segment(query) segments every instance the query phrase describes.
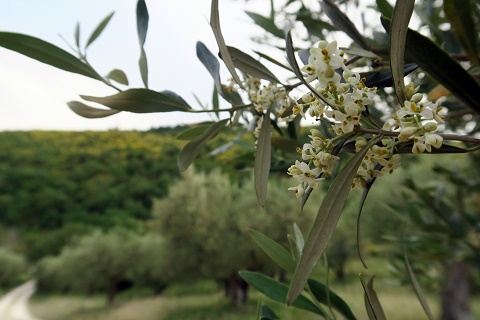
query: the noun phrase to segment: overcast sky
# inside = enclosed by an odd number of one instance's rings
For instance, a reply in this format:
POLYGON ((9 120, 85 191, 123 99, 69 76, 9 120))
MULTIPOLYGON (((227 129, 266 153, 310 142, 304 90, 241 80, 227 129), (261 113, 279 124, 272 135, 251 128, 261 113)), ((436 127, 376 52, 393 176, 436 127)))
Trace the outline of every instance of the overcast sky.
MULTIPOLYGON (((207 115, 187 115, 183 113, 143 114, 122 113, 102 119, 85 119, 76 115, 67 107, 66 102, 79 99, 78 94, 103 96, 115 93, 112 89, 97 81, 59 70, 0 47, 0 130, 83 130, 132 129, 143 130, 154 127, 196 122, 209 119, 207 115)), ((88 55, 91 64, 103 75, 116 67, 127 72, 131 87, 141 87, 142 83, 137 66, 139 55, 135 16, 136 0, 109 1, 87 0, 14 0, 0 0, 0 30, 28 34, 50 42, 68 51, 68 47, 58 35, 62 34, 71 44, 76 23, 81 22, 81 41, 85 41, 99 22, 111 12, 116 12, 102 36, 89 48, 88 55)), ((198 107, 193 92, 205 103, 210 103, 213 84, 211 77, 196 57, 195 46, 197 41, 203 41, 214 54, 218 51, 208 20, 210 15, 210 0, 174 0, 162 1, 146 0, 150 16, 149 31, 145 46, 149 62, 151 90, 171 90, 181 95, 194 107, 198 107)), ((244 12, 245 1, 220 0, 220 17, 223 31, 227 44, 238 47, 247 52, 252 47, 251 36, 261 32, 244 12)), ((261 11, 266 1, 253 0, 248 2, 250 10, 261 11)))

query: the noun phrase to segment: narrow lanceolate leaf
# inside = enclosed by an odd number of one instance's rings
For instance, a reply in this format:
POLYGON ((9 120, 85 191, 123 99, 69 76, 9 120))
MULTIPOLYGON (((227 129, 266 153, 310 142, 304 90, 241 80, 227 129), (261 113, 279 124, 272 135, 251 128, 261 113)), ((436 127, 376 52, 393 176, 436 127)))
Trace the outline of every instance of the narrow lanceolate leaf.
POLYGON ((102 118, 119 113, 120 112, 119 110, 105 109, 100 109, 91 107, 81 102, 77 101, 71 101, 67 103, 67 104, 72 111, 81 116, 87 118, 102 118))
POLYGON ((83 75, 98 80, 103 81, 102 77, 92 68, 71 54, 56 46, 37 38, 22 34, 6 32, 0 32, 0 46, 5 48, 11 50, 62 70, 83 75))
POLYGON ((77 48, 80 48, 80 25, 78 21, 75 28, 74 39, 75 37, 75 43, 77 48))
POLYGON ((417 280, 415 275, 411 267, 411 266, 406 249, 404 247, 404 258, 406 267, 412 284, 414 288, 416 294, 425 312, 425 313, 430 320, 434 319, 434 318, 431 311, 425 296, 422 290, 420 285, 417 280))
POLYGON ((334 292, 327 287, 323 284, 313 279, 308 280, 309 287, 312 293, 315 297, 320 303, 326 304, 330 303, 333 308, 340 313, 348 320, 354 320, 356 319, 350 308, 346 302, 334 292))
POLYGON ((254 180, 256 193, 259 204, 263 207, 265 206, 267 194, 267 189, 268 179, 270 171, 271 161, 271 137, 270 112, 267 112, 263 117, 263 121, 260 130, 260 134, 258 139, 256 153, 255 157, 254 174, 254 180))
MULTIPOLYGON (((413 30, 409 29, 407 33, 406 42, 406 49, 405 53, 408 60, 413 61, 418 64, 421 68, 449 90, 458 98, 478 113, 480 113, 480 99, 477 98, 480 91, 480 85, 478 81, 444 50, 437 45, 428 38, 413 30)), ((381 20, 384 28, 389 32, 390 28, 390 20, 382 16, 381 20)))
POLYGON ((149 15, 148 10, 146 4, 144 0, 138 0, 136 9, 137 29, 138 37, 140 45, 141 46, 143 46, 146 40, 147 30, 148 32, 149 15))
POLYGON ((257 231, 251 229, 247 231, 253 239, 260 248, 280 267, 288 272, 294 272, 296 266, 295 262, 290 254, 286 249, 276 242, 270 238, 263 234, 257 231))
POLYGON ((245 11, 245 12, 255 23, 256 24, 267 32, 279 38, 284 39, 285 35, 283 31, 281 30, 275 25, 273 20, 253 12, 245 11))
POLYGON ((147 7, 144 0, 138 0, 137 5, 136 11, 137 25, 137 30, 140 47, 139 69, 141 74, 142 80, 146 88, 148 88, 148 67, 146 54, 144 49, 144 45, 146 40, 147 30, 148 32, 149 15, 147 7))
POLYGON ((360 275, 361 282, 365 293, 365 304, 368 316, 370 320, 386 320, 386 317, 382 307, 375 291, 373 287, 374 275, 368 282, 366 285, 362 275, 360 275))
MULTIPOLYGON (((386 69, 385 71, 383 67, 381 69, 368 72, 364 73, 360 73, 360 76, 366 78, 365 85, 369 87, 376 86, 374 87, 380 88, 389 87, 393 86, 392 72, 390 68, 386 69)), ((409 74, 415 70, 420 66, 414 63, 408 63, 403 66, 403 77, 409 74)))
POLYGON ((114 12, 113 12, 103 19, 92 33, 89 38, 86 44, 85 49, 89 47, 101 34, 104 30, 110 21, 114 14, 114 12))
POLYGON ((263 58, 272 63, 286 70, 291 71, 293 70, 289 67, 276 60, 269 56, 263 53, 258 51, 253 51, 257 54, 262 58, 263 58))
POLYGON ((107 76, 107 78, 115 81, 119 83, 124 85, 128 85, 129 83, 128 79, 124 71, 117 69, 113 69, 107 76))
MULTIPOLYGON (((323 97, 316 92, 315 88, 312 87, 305 79, 298 65, 296 60, 295 55, 293 44, 293 42, 290 31, 289 30, 286 36, 286 50, 287 60, 292 68, 293 71, 297 77, 311 92, 315 94, 317 98, 318 98, 324 102, 328 105, 328 104, 323 97)), ((291 114, 291 109, 290 112, 284 112, 284 114, 282 114, 282 117, 285 117, 291 114)))
POLYGON ((338 7, 332 0, 324 0, 320 2, 322 11, 327 15, 332 22, 334 26, 341 30, 346 34, 362 48, 369 51, 369 45, 365 39, 356 28, 352 22, 338 7))
POLYGON ((130 89, 107 97, 97 97, 81 95, 81 98, 85 100, 99 103, 113 109, 138 113, 168 112, 177 111, 189 112, 191 108, 181 97, 170 91, 157 92, 147 89, 130 89))
POLYGON ((185 171, 190 165, 198 155, 203 147, 208 141, 212 139, 220 132, 224 129, 226 124, 230 119, 225 119, 214 123, 206 130, 200 135, 196 138, 190 141, 181 151, 177 160, 177 163, 180 171, 185 171))
POLYGON ((239 94, 235 92, 231 93, 223 89, 220 76, 220 65, 217 59, 208 49, 202 42, 197 42, 196 47, 196 53, 198 58, 206 68, 214 80, 216 90, 224 99, 234 105, 242 105, 243 103, 241 98, 239 94))
POLYGON ((392 6, 387 0, 376 0, 377 7, 381 14, 391 19, 391 16, 392 18, 394 8, 392 6))
POLYGON ((265 305, 262 305, 261 308, 260 320, 281 320, 270 308, 265 305))
POLYGON ((210 23, 212 29, 221 55, 224 62, 227 68, 235 81, 243 89, 245 89, 240 78, 239 77, 235 69, 235 66, 230 55, 225 43, 225 41, 221 31, 218 4, 218 0, 212 0, 211 8, 211 12, 210 23))
POLYGON ((304 238, 302 232, 296 223, 295 222, 293 226, 294 227, 295 243, 300 257, 302 253, 303 252, 304 244, 305 243, 304 238))
POLYGON ((366 57, 374 59, 378 59, 379 58, 378 55, 369 50, 367 50, 360 48, 354 47, 350 48, 340 47, 339 49, 344 52, 351 56, 352 55, 360 56, 362 57, 366 57))
POLYGON ((233 47, 227 46, 227 48, 230 54, 235 67, 249 75, 275 83, 280 83, 276 76, 261 63, 252 57, 238 49, 233 47))
POLYGON ((390 31, 390 61, 395 92, 400 105, 403 106, 405 100, 404 87, 404 57, 406 41, 406 36, 410 19, 413 12, 415 0, 398 0, 396 3, 391 21, 390 31))
POLYGON ((207 124, 198 125, 191 128, 189 128, 179 133, 176 137, 176 139, 189 141, 201 135, 206 130, 210 127, 211 123, 207 123, 207 124))
POLYGON ((144 50, 142 46, 141 51, 141 52, 139 60, 139 67, 141 75, 142 81, 144 84, 145 88, 148 88, 148 63, 145 50, 144 50))
POLYGON ((318 261, 324 252, 335 228, 351 188, 352 182, 363 159, 369 148, 381 141, 381 137, 374 138, 350 160, 334 180, 329 188, 319 209, 314 223, 306 240, 302 256, 299 262, 291 283, 287 303, 289 305, 293 303, 298 295, 302 292, 308 279, 313 271, 318 261))
MULTIPOLYGON (((357 252, 360 259, 363 265, 366 270, 368 268, 362 254, 361 245, 361 239, 362 239, 360 235, 361 231, 360 224, 361 220, 361 216, 366 199, 371 188, 376 180, 376 178, 374 178, 367 181, 366 186, 362 194, 362 195, 359 206, 359 211, 357 217, 356 233, 357 241, 356 240, 357 246, 357 252)), ((382 169, 380 168, 375 168, 375 170, 382 169)))
MULTIPOLYGON (((269 298, 283 304, 287 295, 288 290, 288 286, 260 273, 243 271, 239 273, 240 277, 244 280, 249 284, 269 298)), ((324 317, 325 315, 316 305, 304 296, 300 295, 296 301, 291 306, 308 311, 324 317)))
POLYGON ((443 4, 443 8, 446 16, 452 26, 468 56, 476 65, 480 64, 478 53, 479 55, 478 46, 478 33, 476 30, 473 16, 475 11, 474 8, 473 1, 469 0, 464 0, 461 4, 457 1, 451 0, 444 0, 443 4))

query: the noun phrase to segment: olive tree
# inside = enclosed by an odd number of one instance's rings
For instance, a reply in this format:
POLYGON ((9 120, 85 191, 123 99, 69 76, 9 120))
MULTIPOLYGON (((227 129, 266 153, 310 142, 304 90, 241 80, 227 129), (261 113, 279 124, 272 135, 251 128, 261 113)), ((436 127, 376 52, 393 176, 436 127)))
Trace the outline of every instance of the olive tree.
POLYGON ((281 197, 286 188, 283 180, 273 180, 269 187, 270 196, 276 201, 268 201, 264 209, 259 206, 255 195, 249 189, 250 180, 241 183, 233 181, 226 175, 217 170, 207 173, 189 170, 177 181, 171 185, 167 197, 155 202, 153 212, 158 230, 171 250, 169 263, 173 274, 177 281, 193 280, 203 278, 215 279, 224 285, 226 294, 234 304, 238 305, 246 300, 247 287, 237 273, 241 270, 255 270, 273 274, 279 271, 248 237, 248 229, 263 232, 284 245, 288 244, 286 233, 293 233, 293 221, 305 222, 310 218, 306 212, 300 214, 296 199, 281 197))
POLYGON ((26 270, 26 262, 24 257, 19 254, 4 248, 0 248, 0 285, 5 286, 14 284, 18 279, 26 270))

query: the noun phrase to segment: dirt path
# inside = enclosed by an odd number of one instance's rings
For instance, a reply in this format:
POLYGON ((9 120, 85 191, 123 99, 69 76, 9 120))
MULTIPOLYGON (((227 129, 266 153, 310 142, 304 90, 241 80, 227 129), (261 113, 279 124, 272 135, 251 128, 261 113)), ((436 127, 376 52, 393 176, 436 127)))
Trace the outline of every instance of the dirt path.
POLYGON ((28 308, 28 300, 33 293, 35 292, 36 288, 35 282, 31 280, 14 289, 6 294, 0 298, 0 319, 3 320, 40 320, 32 316, 28 308))

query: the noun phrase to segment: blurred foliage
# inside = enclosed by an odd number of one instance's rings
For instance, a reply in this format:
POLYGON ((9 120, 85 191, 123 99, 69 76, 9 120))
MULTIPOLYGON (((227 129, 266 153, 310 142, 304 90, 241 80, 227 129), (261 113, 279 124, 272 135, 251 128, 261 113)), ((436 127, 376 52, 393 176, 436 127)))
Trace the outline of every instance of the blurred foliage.
MULTIPOLYGON (((118 131, 98 132, 0 132, 0 220, 3 225, 23 230, 25 243, 23 249, 30 260, 37 260, 46 255, 58 254, 63 246, 77 235, 82 235, 93 227, 107 229, 116 226, 137 230, 143 229, 146 221, 150 218, 153 198, 163 197, 167 194, 168 184, 179 175, 176 160, 179 150, 186 143, 175 138, 185 127, 161 128, 147 132, 122 132, 118 131)), ((206 154, 198 159, 197 164, 207 170, 219 167, 240 179, 241 173, 234 174, 239 163, 234 163, 231 159, 242 152, 242 148, 235 146, 218 156, 218 161, 212 161, 212 157, 206 154)), ((230 138, 224 135, 213 141, 211 149, 221 145, 230 138)))
POLYGON ((238 270, 262 270, 270 275, 281 270, 272 264, 270 260, 252 241, 248 241, 247 229, 254 229, 264 233, 285 247, 289 246, 286 234, 293 234, 293 220, 303 228, 312 218, 311 210, 300 213, 297 200, 283 196, 287 186, 284 179, 272 179, 268 189, 270 200, 263 209, 259 206, 255 194, 251 192, 252 180, 247 180, 240 184, 231 181, 229 177, 218 170, 207 173, 200 172, 190 169, 183 174, 182 178, 171 185, 168 196, 156 202, 154 206, 154 220, 159 232, 171 249, 169 263, 175 267, 168 271, 175 281, 186 281, 204 278, 214 278, 224 283, 238 278, 238 270))
POLYGON ((26 270, 27 265, 24 257, 20 254, 14 252, 10 250, 0 248, 0 286, 9 286, 13 284, 17 284, 26 270))

